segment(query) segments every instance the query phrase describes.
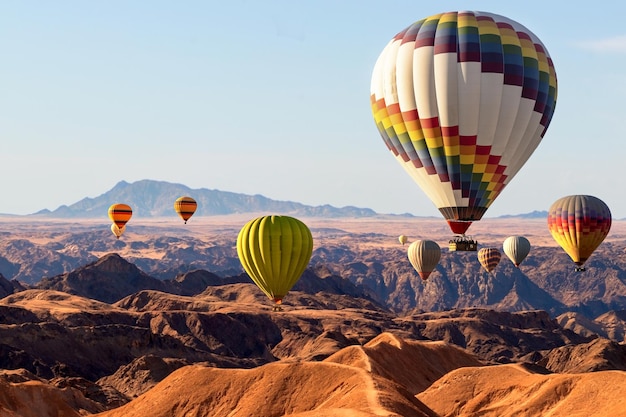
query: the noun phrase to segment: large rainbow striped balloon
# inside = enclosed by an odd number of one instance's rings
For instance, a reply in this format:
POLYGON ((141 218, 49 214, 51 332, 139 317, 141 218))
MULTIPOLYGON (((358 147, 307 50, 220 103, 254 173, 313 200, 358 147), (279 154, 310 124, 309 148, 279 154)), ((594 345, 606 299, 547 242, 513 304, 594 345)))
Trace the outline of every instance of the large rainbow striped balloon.
POLYGON ((371 83, 371 106, 376 125, 389 150, 438 208, 455 233, 465 233, 472 221, 480 220, 488 208, 517 173, 540 143, 553 116, 557 94, 557 79, 553 63, 545 47, 535 35, 519 23, 499 15, 484 12, 463 11, 438 14, 418 21, 398 33, 383 50, 374 67, 371 83))

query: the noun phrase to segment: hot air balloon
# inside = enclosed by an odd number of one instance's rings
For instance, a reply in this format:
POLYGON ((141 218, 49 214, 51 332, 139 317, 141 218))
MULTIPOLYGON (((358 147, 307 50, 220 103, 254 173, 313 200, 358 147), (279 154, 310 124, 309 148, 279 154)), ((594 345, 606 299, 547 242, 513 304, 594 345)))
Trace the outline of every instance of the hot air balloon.
POLYGON ((197 207, 197 203, 193 198, 186 196, 182 196, 177 199, 174 203, 174 209, 179 216, 183 219, 186 225, 188 219, 195 213, 197 207))
POLYGON ((272 300, 276 303, 274 309, 279 310, 283 298, 298 280, 306 268, 312 255, 313 240, 309 228, 299 220, 289 216, 269 215, 251 220, 243 226, 238 235, 237 242, 237 251, 239 259, 244 269, 257 286, 272 300))
POLYGON ((509 259, 513 262, 517 268, 521 263, 527 256, 530 251, 531 247, 530 242, 525 237, 521 236, 510 236, 505 239, 503 243, 503 250, 509 259))
POLYGON ((441 256, 441 250, 439 246, 436 242, 429 240, 417 240, 411 243, 407 251, 408 258, 411 264, 423 280, 427 280, 438 264, 441 256))
POLYGON ((608 234, 612 223, 611 213, 608 207, 602 200, 590 195, 571 195, 559 199, 552 204, 548 213, 548 227, 552 236, 576 264, 576 271, 585 271, 583 265, 608 234))
POLYGON ((495 269, 499 262, 501 258, 501 252, 496 248, 482 248, 477 252, 478 259, 480 263, 487 272, 491 272, 495 269))
POLYGON ((108 214, 110 219, 115 223, 119 229, 123 228, 132 216, 132 210, 130 206, 126 204, 121 203, 117 203, 110 206, 108 210, 108 214))
POLYGON ((398 239, 399 239, 399 241, 402 245, 406 244, 408 240, 407 236, 403 235, 400 235, 398 239))
POLYGON ((481 219, 486 211, 524 164, 540 143, 552 119, 557 97, 557 77, 551 57, 538 37, 522 25, 506 17, 486 12, 461 11, 437 14, 415 22, 397 34, 382 51, 373 69, 370 100, 373 116, 381 137, 395 158, 437 207, 455 234, 464 235, 471 223, 481 219))
POLYGON ((118 227, 117 224, 113 223, 111 225, 111 230, 118 240, 125 231, 125 226, 124 226, 121 228, 118 227))

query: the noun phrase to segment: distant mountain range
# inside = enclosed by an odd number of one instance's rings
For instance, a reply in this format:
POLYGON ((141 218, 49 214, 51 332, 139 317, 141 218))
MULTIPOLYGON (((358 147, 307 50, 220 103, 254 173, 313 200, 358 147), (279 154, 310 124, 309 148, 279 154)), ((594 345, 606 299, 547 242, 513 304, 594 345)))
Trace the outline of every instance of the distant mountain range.
MULTIPOLYGON (((179 184, 146 179, 130 183, 121 180, 110 190, 95 198, 85 198, 71 205, 63 205, 53 211, 45 209, 29 216, 56 218, 97 218, 106 213, 110 205, 116 203, 125 203, 132 207, 134 215, 142 217, 171 217, 176 215, 173 209, 173 203, 179 196, 190 196, 199 203, 195 216, 207 216, 262 212, 305 217, 325 217, 329 218, 346 217, 372 217, 380 214, 371 209, 351 206, 335 207, 330 205, 312 206, 290 201, 273 200, 261 195, 250 195, 203 188, 195 189, 179 184)), ((534 211, 526 214, 506 215, 500 217, 533 218, 547 218, 547 211, 534 211)), ((407 217, 416 217, 411 214, 405 213, 396 216, 407 217)))
POLYGON ((536 219, 547 218, 548 214, 548 212, 544 210, 545 211, 538 211, 536 210, 531 212, 522 214, 510 215, 504 215, 497 217, 500 218, 513 218, 536 219))
POLYGON ((124 203, 130 205, 133 210, 133 214, 142 217, 164 217, 177 216, 173 209, 173 203, 178 197, 189 196, 195 199, 199 204, 195 216, 206 216, 258 212, 264 212, 298 216, 321 217, 370 217, 378 214, 369 208, 359 208, 350 206, 339 208, 328 205, 316 206, 309 206, 296 202, 272 200, 261 195, 249 195, 223 191, 206 189, 191 189, 185 185, 153 180, 142 180, 132 183, 122 181, 118 183, 110 190, 95 198, 85 198, 73 204, 61 206, 54 211, 44 210, 37 212, 32 216, 56 218, 93 218, 102 217, 103 213, 107 213, 109 206, 115 203, 124 203))

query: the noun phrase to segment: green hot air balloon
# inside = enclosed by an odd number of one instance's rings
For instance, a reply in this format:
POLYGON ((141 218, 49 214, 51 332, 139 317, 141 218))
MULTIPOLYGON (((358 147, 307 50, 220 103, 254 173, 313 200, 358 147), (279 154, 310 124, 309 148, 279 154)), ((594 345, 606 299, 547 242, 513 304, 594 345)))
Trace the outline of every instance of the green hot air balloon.
POLYGON ((417 240, 411 243, 407 251, 408 258, 411 264, 423 280, 427 280, 432 271, 435 269, 439 262, 441 255, 441 250, 439 246, 436 242, 429 240, 417 240))
POLYGON ((245 224, 238 234, 237 243, 237 253, 243 268, 258 287, 272 300, 276 303, 273 310, 280 310, 280 305, 284 297, 298 280, 306 268, 312 255, 313 240, 309 228, 299 220, 289 216, 269 215, 256 218, 245 224))
POLYGON ((521 236, 510 236, 504 240, 503 245, 503 251, 507 256, 514 264, 518 268, 521 263, 527 256, 530 251, 531 247, 530 242, 525 237, 521 236))

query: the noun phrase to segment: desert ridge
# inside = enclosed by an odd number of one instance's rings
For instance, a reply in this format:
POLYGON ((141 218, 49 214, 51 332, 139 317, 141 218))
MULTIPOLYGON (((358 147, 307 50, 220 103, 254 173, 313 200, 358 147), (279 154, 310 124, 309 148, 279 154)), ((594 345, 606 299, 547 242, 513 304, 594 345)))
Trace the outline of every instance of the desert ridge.
POLYGON ((294 292, 293 298, 302 304, 287 304, 282 312, 271 312, 268 306, 259 308, 259 291, 253 284, 227 284, 193 297, 146 290, 110 304, 54 290, 26 290, 0 300, 0 309, 4 318, 0 331, 5 351, 5 369, 0 374, 0 414, 14 417, 83 416, 270 416, 413 416, 538 415, 571 416, 574 409, 591 416, 626 415, 620 402, 626 391, 625 347, 597 336, 584 337, 562 328, 543 311, 510 313, 476 309, 403 315, 368 308, 368 301, 346 296, 294 292), (236 302, 228 302, 234 293, 250 292, 236 302), (332 298, 332 309, 313 300, 332 298), (19 367, 28 364, 28 358, 39 365, 28 370, 19 367), (514 337, 520 346, 506 345, 514 337), (19 362, 7 363, 9 357, 20 358, 19 362))
MULTIPOLYGON (((626 289, 620 278, 624 240, 620 221, 594 256, 585 274, 575 273, 557 244, 536 245, 519 269, 504 259, 493 274, 482 271, 474 253, 443 252, 440 266, 426 282, 420 279, 406 259, 406 248, 397 241, 401 232, 411 240, 427 235, 445 243, 450 236, 444 221, 437 219, 309 219, 316 246, 312 263, 285 298, 282 312, 272 312, 271 302, 239 268, 234 244, 242 216, 222 220, 193 218, 185 225, 157 219, 134 223, 118 241, 104 226, 90 221, 70 224, 37 221, 20 228, 4 224, 0 265, 17 274, 42 275, 42 265, 69 269, 28 284, 4 276, 0 285, 5 297, 0 300, 0 349, 5 390, 0 397, 0 411, 12 416, 57 416, 53 410, 65 410, 66 415, 259 416, 381 416, 570 415, 575 408, 589 415, 621 415, 614 403, 607 403, 597 383, 611 383, 612 395, 620 396, 626 364, 626 348, 623 343, 626 320, 620 311, 614 311, 626 289), (176 262, 189 263, 178 269, 176 262)), ((507 235, 524 233, 533 243, 551 240, 543 220, 485 219, 475 224, 479 243, 499 245, 507 235)))
POLYGON ((536 372, 522 364, 495 365, 487 366, 454 347, 444 343, 405 341, 388 334, 382 334, 361 348, 345 348, 322 362, 298 362, 274 363, 250 370, 233 370, 210 368, 197 365, 180 368, 143 395, 118 409, 98 414, 103 417, 139 416, 150 415, 159 417, 195 415, 212 416, 227 415, 236 417, 273 415, 295 417, 356 416, 366 417, 385 416, 411 417, 428 416, 534 416, 545 415, 564 417, 575 415, 596 416, 626 416, 623 397, 626 371, 606 371, 584 374, 548 374, 542 371, 536 372), (424 387, 432 377, 437 379, 431 385, 424 387), (426 357, 432 361, 422 362, 426 357))
POLYGON ((600 417, 607 416, 626 416, 626 403, 624 396, 625 371, 604 371, 596 373, 576 374, 544 374, 535 372, 521 364, 502 365, 470 368, 459 368, 443 377, 417 397, 440 416, 501 416, 505 417, 522 416, 553 416, 557 417, 578 416, 600 417), (465 385, 458 382, 464 381, 465 385))
POLYGON ((214 416, 228 415, 233 416, 378 416, 382 415, 415 416, 433 416, 431 412, 413 396, 402 394, 397 384, 361 369, 334 363, 292 362, 288 363, 273 363, 249 370, 234 370, 211 368, 195 365, 177 370, 147 393, 124 406, 111 411, 99 414, 99 416, 142 416, 149 415, 158 417, 191 415, 214 416))

